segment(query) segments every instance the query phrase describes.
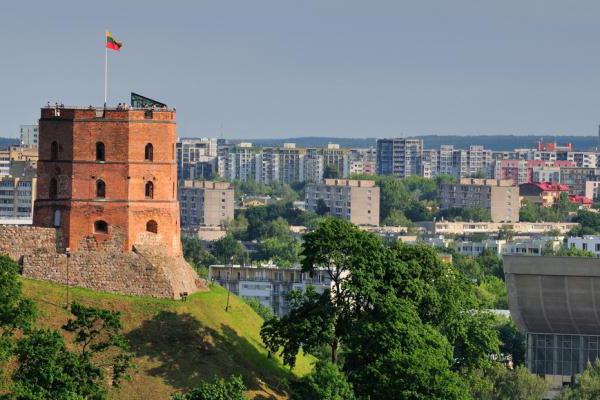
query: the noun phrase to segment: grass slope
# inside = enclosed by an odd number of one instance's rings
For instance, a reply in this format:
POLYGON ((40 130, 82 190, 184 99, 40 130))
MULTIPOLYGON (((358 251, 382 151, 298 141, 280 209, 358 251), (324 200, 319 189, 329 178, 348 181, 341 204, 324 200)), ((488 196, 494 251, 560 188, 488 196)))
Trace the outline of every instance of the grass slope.
MULTIPOLYGON (((236 296, 231 296, 229 313, 224 311, 228 294, 223 288, 215 286, 209 291, 191 295, 187 302, 119 295, 78 288, 70 288, 70 299, 87 305, 121 311, 125 331, 135 355, 137 370, 133 372, 131 381, 125 382, 120 389, 111 390, 110 399, 168 399, 174 391, 186 390, 213 376, 228 376, 232 374, 241 374, 249 390, 249 397, 256 399, 272 399, 287 398, 281 384, 284 378, 307 373, 310 368, 310 360, 306 357, 299 357, 296 368, 291 372, 275 360, 267 358, 267 353, 260 340, 259 331, 263 321, 255 312, 236 296)), ((23 290, 26 296, 35 300, 39 311, 38 325, 57 329, 68 320, 69 314, 64 308, 66 297, 65 286, 35 280, 23 279, 23 290)))

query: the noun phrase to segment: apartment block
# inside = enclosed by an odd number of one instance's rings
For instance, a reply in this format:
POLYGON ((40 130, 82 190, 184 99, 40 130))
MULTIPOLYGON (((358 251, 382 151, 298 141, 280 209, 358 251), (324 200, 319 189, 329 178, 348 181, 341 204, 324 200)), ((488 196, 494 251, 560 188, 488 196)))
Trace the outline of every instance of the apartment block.
POLYGON ((443 184, 441 188, 441 209, 453 208, 480 207, 489 210, 493 222, 517 222, 519 217, 520 202, 519 195, 519 188, 513 185, 512 180, 480 179, 464 178, 458 183, 443 184))
POLYGON ((219 226, 234 218, 234 190, 230 182, 217 182, 193 180, 187 180, 181 181, 178 190, 178 199, 180 204, 181 224, 181 228, 192 229, 196 229, 203 226, 219 226))
POLYGON ((39 132, 39 128, 37 124, 33 125, 21 125, 19 130, 20 136, 20 143, 22 147, 33 148, 37 149, 38 147, 39 132))
POLYGON ((402 178, 410 176, 419 176, 422 170, 423 142, 421 139, 393 138, 389 139, 377 139, 377 175, 393 175, 402 178))
POLYGON ((202 138, 200 139, 181 139, 177 141, 176 146, 177 168, 178 180, 199 179, 209 179, 217 173, 217 138, 202 138))
POLYGON ((357 225, 379 225, 379 216, 380 190, 373 181, 365 180, 331 179, 325 179, 321 184, 310 184, 306 186, 306 206, 308 210, 317 211, 320 199, 324 201, 329 210, 329 215, 343 218, 357 225))
POLYGON ((326 270, 316 270, 312 276, 308 273, 302 272, 300 268, 279 268, 274 265, 264 265, 259 267, 234 265, 210 265, 209 270, 209 281, 215 281, 233 293, 243 298, 257 300, 260 304, 273 310, 274 314, 281 318, 289 312, 289 306, 286 296, 292 290, 306 291, 309 286, 313 286, 319 294, 331 288, 331 280, 326 270))
POLYGON ((568 237, 567 242, 567 246, 570 248, 576 248, 582 250, 589 251, 593 253, 598 257, 600 257, 600 236, 586 235, 582 237, 568 237))
POLYGON ((596 168, 569 167, 561 168, 561 183, 569 186, 571 195, 585 195, 587 181, 595 181, 600 180, 600 174, 596 168))
POLYGON ((0 177, 0 221, 10 219, 27 220, 31 221, 33 216, 33 206, 36 196, 36 188, 37 178, 34 176, 8 176, 0 177))

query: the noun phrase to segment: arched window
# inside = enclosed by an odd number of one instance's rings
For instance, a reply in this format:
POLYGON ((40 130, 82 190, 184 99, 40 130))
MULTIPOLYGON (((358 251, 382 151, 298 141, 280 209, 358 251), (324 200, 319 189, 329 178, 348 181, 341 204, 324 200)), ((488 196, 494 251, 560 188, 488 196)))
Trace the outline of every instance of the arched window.
POLYGON ((106 186, 104 181, 99 179, 99 180, 96 181, 96 197, 101 198, 105 198, 106 196, 106 186))
POLYGON ((58 184, 56 178, 51 178, 49 184, 49 198, 51 199, 55 199, 57 198, 58 190, 58 184))
POLYGON ((146 231, 154 233, 158 233, 158 226, 156 221, 154 220, 149 220, 146 225, 146 231))
POLYGON ((152 182, 150 181, 148 181, 145 186, 145 197, 151 199, 153 198, 153 192, 154 186, 152 182))
POLYGON ((105 146, 103 142, 97 142, 96 145, 96 160, 99 161, 105 161, 105 146))
POLYGON ((153 161, 153 146, 151 143, 147 143, 145 147, 145 160, 148 161, 153 161))
POLYGON ((51 150, 50 159, 53 160, 58 160, 59 144, 55 141, 54 140, 51 144, 51 150))
POLYGON ((106 221, 100 220, 98 220, 94 222, 94 233, 97 234, 107 234, 108 232, 108 225, 106 221))

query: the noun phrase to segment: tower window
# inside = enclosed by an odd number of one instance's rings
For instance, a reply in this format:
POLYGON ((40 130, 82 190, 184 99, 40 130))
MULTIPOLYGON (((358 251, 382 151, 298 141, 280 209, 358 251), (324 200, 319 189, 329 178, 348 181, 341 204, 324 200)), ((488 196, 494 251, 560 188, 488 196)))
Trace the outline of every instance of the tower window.
POLYGON ((97 180, 96 183, 96 197, 101 198, 105 198, 106 196, 106 185, 104 181, 102 180, 97 180))
POLYGON ((103 142, 97 142, 96 145, 96 160, 99 161, 105 161, 105 146, 103 142))
POLYGON ((55 141, 54 140, 51 144, 51 150, 50 159, 54 161, 57 160, 58 160, 58 156, 59 148, 58 143, 55 141))
POLYGON ((153 198, 154 185, 153 184, 151 181, 148 181, 145 186, 145 197, 151 199, 153 198))
POLYGON ((148 161, 153 161, 153 146, 151 143, 147 143, 145 147, 145 160, 148 161))
POLYGON ((58 186, 56 178, 51 178, 50 182, 49 183, 49 198, 51 199, 55 199, 57 198, 58 186))
POLYGON ((94 222, 94 233, 97 234, 108 234, 108 225, 106 221, 100 220, 98 220, 94 222))
POLYGON ((156 221, 154 220, 149 220, 146 225, 146 231, 154 233, 158 233, 158 226, 156 221))

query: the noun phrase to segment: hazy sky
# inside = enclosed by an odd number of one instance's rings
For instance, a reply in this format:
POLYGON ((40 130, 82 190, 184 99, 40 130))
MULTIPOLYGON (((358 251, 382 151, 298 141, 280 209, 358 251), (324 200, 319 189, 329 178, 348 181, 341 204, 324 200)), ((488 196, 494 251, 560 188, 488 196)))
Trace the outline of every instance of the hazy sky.
POLYGON ((408 1, 307 0, 123 1, 18 1, 0 3, 0 136, 16 136, 18 124, 35 122, 45 101, 61 101, 66 105, 100 105, 103 101, 104 30, 108 28, 125 45, 120 53, 109 53, 109 104, 129 100, 129 91, 136 91, 178 108, 179 136, 216 136, 222 129, 226 138, 313 136, 376 137, 417 134, 595 134, 600 120, 600 2, 596 0, 408 1))

